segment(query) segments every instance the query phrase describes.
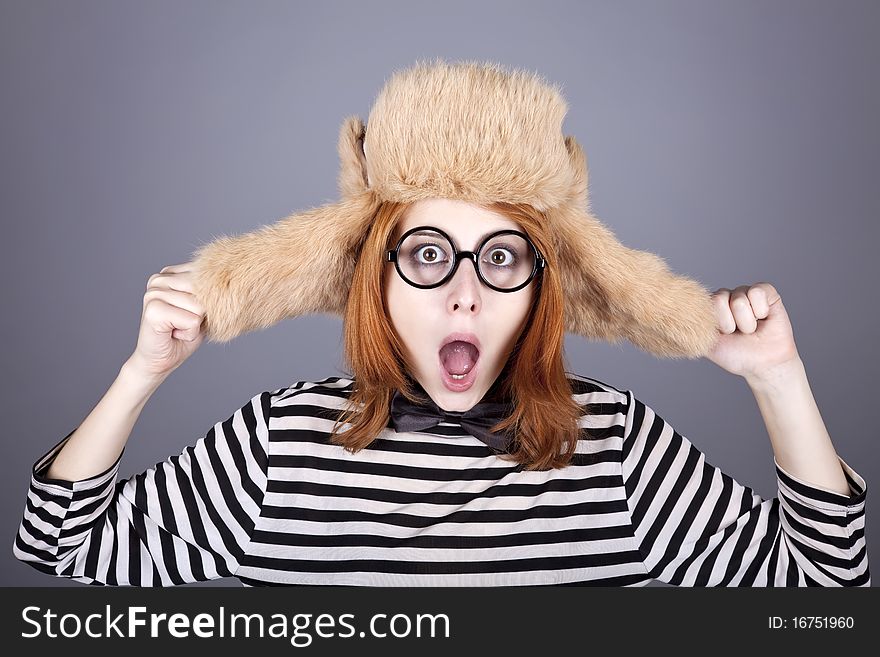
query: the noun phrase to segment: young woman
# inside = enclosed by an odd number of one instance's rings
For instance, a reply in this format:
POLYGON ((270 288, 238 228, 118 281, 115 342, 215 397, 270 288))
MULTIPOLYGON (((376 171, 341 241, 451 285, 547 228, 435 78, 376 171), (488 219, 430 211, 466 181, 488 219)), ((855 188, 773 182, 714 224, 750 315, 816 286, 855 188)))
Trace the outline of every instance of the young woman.
POLYGON ((349 119, 340 136, 342 201, 291 217, 251 235, 217 240, 189 263, 168 267, 149 278, 137 348, 88 418, 35 463, 25 513, 13 548, 16 557, 46 573, 88 583, 157 586, 234 576, 245 585, 295 584, 385 586, 642 585, 654 580, 682 586, 869 586, 864 529, 865 482, 835 451, 816 407, 780 296, 768 282, 717 291, 703 301, 695 284, 668 272, 654 256, 621 247, 585 210, 586 164, 574 140, 522 128, 543 124, 559 130, 559 96, 532 77, 483 66, 433 64, 396 75, 370 114, 370 133, 349 119), (304 312, 342 308, 348 374, 259 393, 183 452, 123 482, 116 479, 131 427, 155 389, 209 337, 218 340, 304 312), (563 340, 566 331, 612 339, 621 336, 660 355, 702 355, 747 381, 761 409, 774 450, 779 496, 766 501, 706 461, 702 453, 630 391, 565 370, 563 340))

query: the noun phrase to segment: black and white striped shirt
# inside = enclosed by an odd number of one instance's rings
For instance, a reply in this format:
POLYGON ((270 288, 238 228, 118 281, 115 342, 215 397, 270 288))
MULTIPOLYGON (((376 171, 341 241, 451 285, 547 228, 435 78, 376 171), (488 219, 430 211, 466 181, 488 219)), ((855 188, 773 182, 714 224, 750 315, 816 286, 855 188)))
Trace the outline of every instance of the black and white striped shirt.
POLYGON ((490 448, 455 424, 445 422, 424 432, 400 433, 389 427, 368 447, 354 455, 328 441, 334 420, 353 388, 353 379, 332 377, 259 394, 182 453, 124 481, 116 481, 121 458, 102 474, 76 482, 46 479, 44 472, 70 434, 35 462, 23 517, 13 548, 16 557, 45 573, 90 584, 164 586, 234 576, 244 585, 461 586, 588 585, 643 586, 653 579, 680 586, 870 586, 865 536, 865 480, 841 459, 852 493, 846 496, 807 484, 776 465, 779 497, 765 500, 706 461, 703 454, 630 391, 621 391, 601 381, 569 373, 574 398, 584 409, 577 452, 569 467, 534 472, 494 456, 490 448))

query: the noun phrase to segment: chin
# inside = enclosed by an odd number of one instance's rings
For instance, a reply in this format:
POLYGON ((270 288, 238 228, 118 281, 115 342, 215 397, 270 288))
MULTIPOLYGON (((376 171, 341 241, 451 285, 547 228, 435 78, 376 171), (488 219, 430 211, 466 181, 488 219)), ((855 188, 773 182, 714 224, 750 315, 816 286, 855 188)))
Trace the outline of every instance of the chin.
POLYGON ((475 382, 469 390, 462 392, 454 392, 446 389, 442 382, 438 382, 438 393, 439 399, 437 401, 441 409, 454 412, 463 412, 468 410, 477 404, 485 393, 480 382, 475 382))

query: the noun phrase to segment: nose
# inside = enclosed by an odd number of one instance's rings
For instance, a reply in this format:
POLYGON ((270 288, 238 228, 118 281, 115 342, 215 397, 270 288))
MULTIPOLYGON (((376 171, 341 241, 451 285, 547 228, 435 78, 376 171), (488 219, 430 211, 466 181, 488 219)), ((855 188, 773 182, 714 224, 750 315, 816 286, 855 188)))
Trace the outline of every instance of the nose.
POLYGON ((454 312, 462 308, 476 313, 481 305, 480 287, 481 283, 477 274, 475 262, 469 258, 464 258, 459 264, 458 269, 449 282, 448 305, 449 309, 454 312))

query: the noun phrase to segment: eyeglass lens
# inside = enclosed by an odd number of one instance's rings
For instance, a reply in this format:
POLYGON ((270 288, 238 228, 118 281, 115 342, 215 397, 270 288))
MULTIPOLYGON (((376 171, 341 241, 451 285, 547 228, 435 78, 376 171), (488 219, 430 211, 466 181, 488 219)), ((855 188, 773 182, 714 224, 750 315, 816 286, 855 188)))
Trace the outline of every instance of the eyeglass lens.
MULTIPOLYGON (((530 276, 535 266, 535 255, 531 244, 519 235, 511 234, 502 234, 493 237, 484 244, 479 255, 478 264, 482 276, 493 285, 502 289, 515 288, 524 283, 530 276)), ((420 285, 429 285, 436 284, 446 276, 454 265, 454 250, 452 245, 442 234, 428 230, 421 230, 408 236, 400 246, 398 261, 402 274, 411 282, 420 285)), ((466 266, 463 262, 459 267, 466 266)))

